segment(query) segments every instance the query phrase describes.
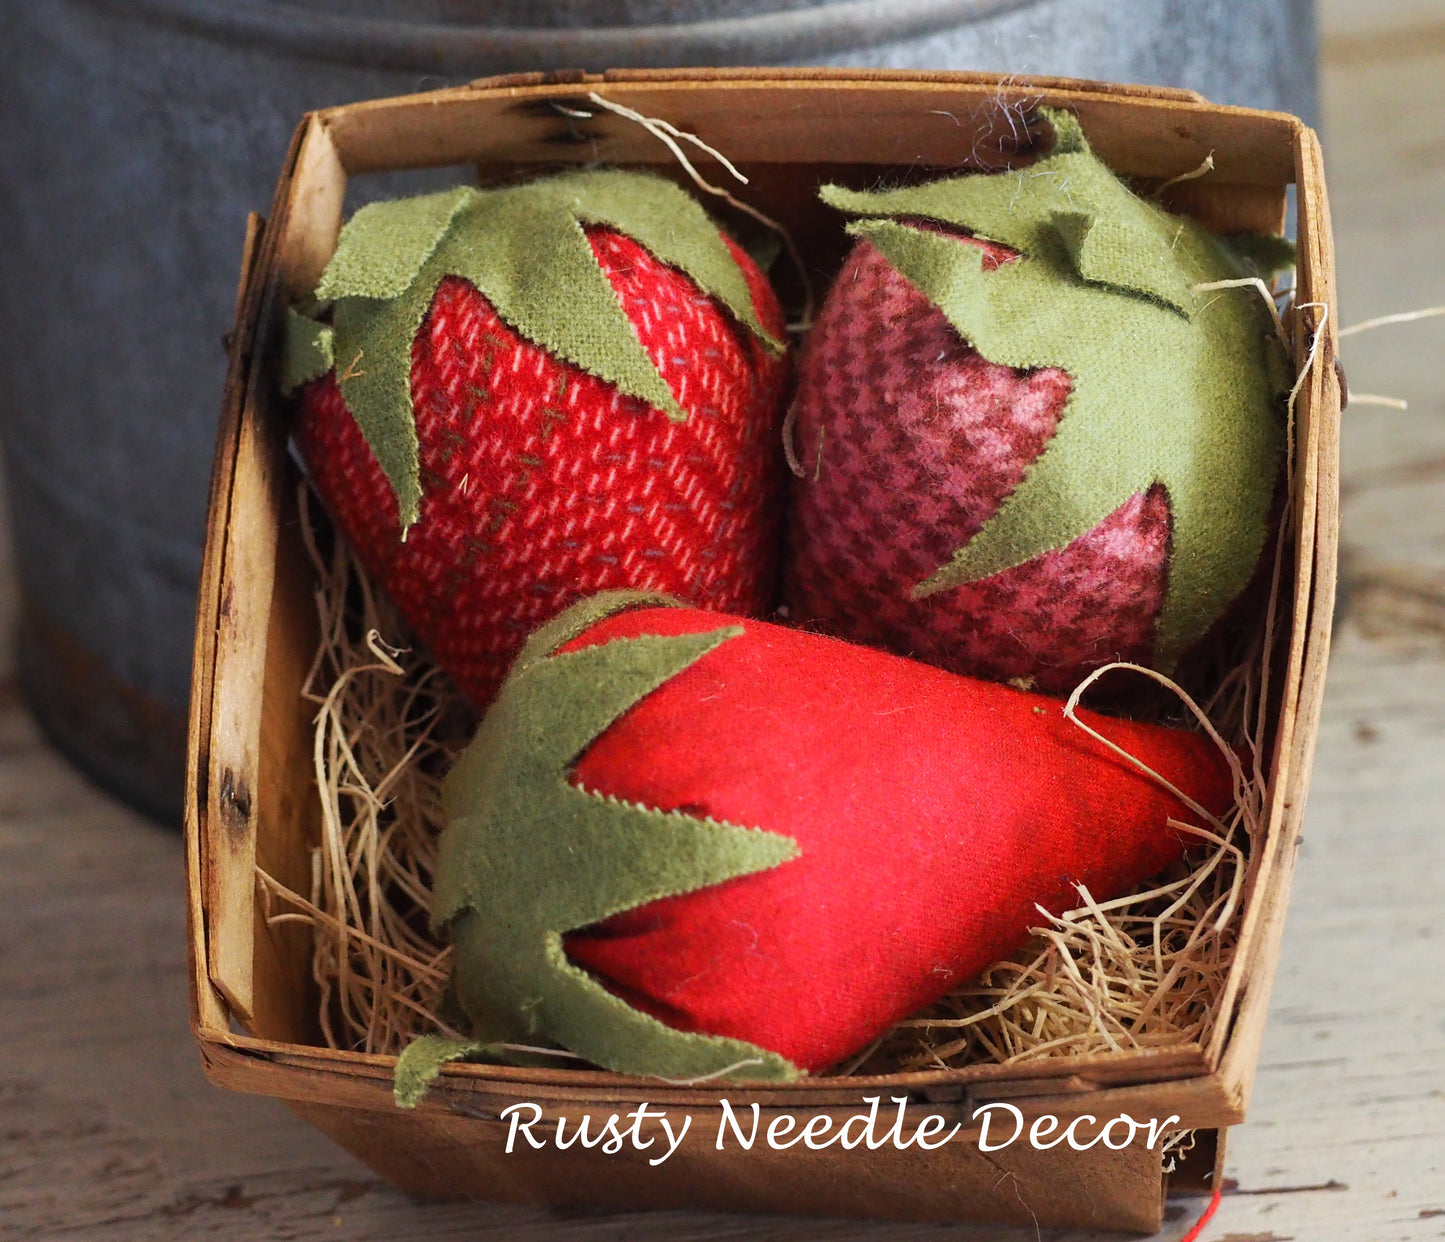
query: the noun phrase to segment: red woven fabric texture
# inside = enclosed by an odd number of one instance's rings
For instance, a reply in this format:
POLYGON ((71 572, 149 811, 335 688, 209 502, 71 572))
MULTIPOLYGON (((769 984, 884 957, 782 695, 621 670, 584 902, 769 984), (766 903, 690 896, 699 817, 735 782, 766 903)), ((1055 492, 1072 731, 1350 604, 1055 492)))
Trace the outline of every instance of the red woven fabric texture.
MULTIPOLYGON (((1166 584, 1169 543, 1169 503, 1161 487, 1136 496, 1070 546, 989 578, 915 601, 909 592, 950 560, 1013 492, 1052 437, 1070 386, 1068 374, 1055 369, 1021 371, 988 362, 959 337, 942 312, 864 241, 852 250, 820 311, 800 363, 795 442, 808 474, 794 488, 784 592, 795 621, 965 673, 997 680, 1024 677, 1048 693, 1066 693, 1090 670, 1114 660, 1147 661, 1166 584)), ((1004 248, 960 237, 960 244, 981 244, 995 265, 1014 257, 1004 248)))
MULTIPOLYGON (((470 282, 452 276, 442 281, 413 347, 412 386, 423 494, 418 522, 400 543, 395 496, 329 375, 301 395, 297 439, 317 491, 375 581, 381 583, 430 651, 479 707, 490 701, 514 653, 533 630, 581 596, 621 586, 662 591, 697 604, 757 615, 775 603, 780 492, 776 438, 785 367, 686 277, 622 234, 593 227, 588 238, 647 351, 689 418, 681 424, 580 369, 556 359, 512 330, 470 282)), ((748 279, 760 318, 772 333, 783 336, 782 312, 764 276, 744 253, 732 247, 748 279)))
MULTIPOLYGON (((1062 717, 1061 703, 812 634, 748 621, 745 635, 726 642, 639 703, 590 747, 575 767, 574 782, 582 788, 664 810, 678 810, 793 837, 802 856, 768 871, 644 906, 565 938, 568 956, 638 1007, 678 1028, 736 1037, 775 1051, 809 1071, 823 1070, 1013 951, 1040 920, 1036 901, 1055 913, 1078 905, 1077 880, 1101 901, 1134 889, 1181 854, 1181 839, 1164 821, 1195 819, 1179 802, 1062 717)), ((1091 724, 1217 814, 1232 804, 1230 773, 1215 749, 1199 736, 1081 713, 1091 724)), ((694 611, 659 609, 625 613, 597 624, 572 646, 643 634, 673 634, 713 629, 729 619, 694 611)))

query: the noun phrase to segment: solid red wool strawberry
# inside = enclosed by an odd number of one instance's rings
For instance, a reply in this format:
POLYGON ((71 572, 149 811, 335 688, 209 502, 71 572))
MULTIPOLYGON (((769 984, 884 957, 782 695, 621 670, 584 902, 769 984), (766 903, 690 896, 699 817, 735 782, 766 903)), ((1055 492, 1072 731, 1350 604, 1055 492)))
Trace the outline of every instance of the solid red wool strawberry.
MULTIPOLYGON (((1077 883, 1101 901, 1131 890, 1181 855, 1185 838, 1167 823, 1208 820, 1062 716, 1062 703, 803 631, 616 594, 577 604, 529 642, 477 736, 450 777, 432 921, 456 943, 455 996, 473 1023, 474 1044, 429 1040, 398 1068, 398 1098, 413 1100, 439 1062, 499 1041, 553 1042, 613 1071, 678 1077, 730 1072, 735 1078, 782 1079, 825 1069, 1015 949, 1042 916, 1078 904, 1077 883)), ((1205 737, 1080 712, 1082 718, 1217 817, 1233 804, 1230 767, 1205 737)))
POLYGON ((1280 400, 1288 380, 1284 352, 1256 289, 1199 289, 1254 274, 1245 252, 1279 256, 1279 238, 1229 243, 1135 195, 1093 155, 1072 115, 1042 109, 1056 132, 1052 154, 1026 169, 868 193, 825 187, 824 200, 856 217, 849 230, 859 239, 824 302, 802 357, 792 432, 801 467, 790 518, 785 598, 796 621, 970 674, 1065 693, 1093 669, 1119 659, 1167 670, 1208 632, 1249 583, 1265 545, 1284 441, 1280 400))
POLYGON ((576 598, 605 588, 657 589, 703 605, 758 615, 774 604, 780 494, 776 432, 784 372, 781 309, 758 266, 677 186, 645 175, 599 170, 489 192, 469 188, 365 208, 348 224, 316 294, 323 304, 293 319, 287 372, 299 391, 296 439, 318 494, 374 579, 381 583, 423 642, 474 703, 485 706, 525 636, 576 598))

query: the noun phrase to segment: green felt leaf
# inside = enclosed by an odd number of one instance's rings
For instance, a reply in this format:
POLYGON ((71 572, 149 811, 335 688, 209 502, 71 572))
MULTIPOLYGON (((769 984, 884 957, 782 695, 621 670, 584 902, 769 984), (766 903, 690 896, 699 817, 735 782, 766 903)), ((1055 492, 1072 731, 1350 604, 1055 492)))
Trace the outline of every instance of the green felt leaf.
POLYGON ((477 1061, 488 1062, 504 1060, 501 1044, 443 1036, 429 1035, 415 1038, 400 1054, 393 1076, 393 1096, 398 1107, 410 1109, 418 1105, 444 1065, 459 1061, 477 1061))
POLYGON ((715 224, 695 198, 668 180, 634 172, 602 169, 562 176, 545 183, 563 204, 570 202, 579 219, 612 228, 635 239, 660 260, 686 273, 698 287, 722 303, 743 326, 776 355, 784 353, 786 343, 768 332, 758 317, 747 279, 715 224))
POLYGON ((579 601, 533 631, 514 661, 514 668, 520 668, 548 657, 605 618, 638 608, 651 607, 688 607, 674 596, 641 589, 615 589, 597 593, 579 601))
MULTIPOLYGON (((639 806, 578 788, 568 778, 577 759, 621 714, 743 629, 729 626, 699 634, 621 639, 576 651, 545 655, 535 648, 515 668, 475 738, 446 781, 443 797, 449 820, 442 838, 433 905, 434 926, 449 929, 458 954, 454 988, 462 1008, 487 1040, 552 1041, 606 1068, 628 1073, 694 1078, 750 1061, 743 1077, 787 1080, 801 1072, 784 1058, 743 1041, 675 1030, 632 1007, 566 959, 562 935, 661 898, 693 891, 782 864, 797 854, 796 842, 777 833, 639 806)), ((640 599, 618 593, 604 608, 635 605, 640 599)), ((564 624, 548 641, 565 642, 572 627, 564 624)))
POLYGON ((542 1049, 532 1050, 505 1043, 438 1035, 419 1036, 403 1049, 394 1071, 393 1096, 398 1107, 410 1109, 419 1104, 445 1065, 460 1062, 537 1067, 556 1067, 559 1063, 558 1055, 542 1049))
POLYGON ((604 225, 633 237, 660 260, 681 270, 775 353, 785 348, 759 322, 743 271, 701 206, 671 182, 647 174, 595 169, 491 190, 466 187, 420 198, 368 205, 346 224, 316 295, 334 301, 334 352, 342 394, 395 491, 403 532, 417 520, 421 492, 415 426, 410 394, 411 346, 440 281, 450 274, 470 280, 512 328, 537 345, 683 422, 687 416, 646 352, 585 236, 584 224, 604 225))
POLYGON ((340 233, 336 250, 317 284, 314 297, 325 302, 344 297, 392 298, 401 295, 415 280, 422 267, 451 228, 456 216, 471 203, 477 191, 473 187, 461 186, 432 194, 369 204, 357 211, 340 233))
POLYGON ((1282 236, 1258 233, 1240 233, 1226 236, 1223 241, 1252 268, 1256 274, 1267 281, 1280 274, 1293 269, 1296 263, 1296 245, 1290 240, 1282 236))
POLYGON ((1195 307, 1190 283, 1180 265, 1165 259, 1159 239, 1129 222, 1103 216, 1094 211, 1055 211, 1053 222, 1075 271, 1084 281, 1147 294, 1190 317, 1195 307))
POLYGON ((784 244, 779 234, 771 230, 762 230, 747 240, 744 247, 750 257, 761 271, 769 273, 784 251, 784 244))
POLYGON ((337 382, 348 408, 396 494, 402 537, 418 518, 421 493, 418 439, 410 395, 411 343, 422 324, 436 289, 419 278, 398 297, 385 300, 349 296, 336 301, 333 314, 337 382))
POLYGON ((1207 256, 1181 244, 1185 234, 1208 236, 1197 226, 1132 193, 1089 149, 1075 118, 1053 109, 1039 109, 1067 142, 1057 143, 1051 156, 1017 171, 994 174, 974 174, 891 190, 854 191, 830 185, 819 191, 825 202, 847 213, 867 217, 917 216, 954 225, 1028 255, 1064 244, 1070 269, 1085 280, 1154 297, 1188 314, 1196 304, 1189 288, 1207 279, 1213 263, 1227 253, 1214 241, 1207 256))
POLYGON ((849 225, 942 310, 957 331, 988 360, 1018 368, 1060 367, 1072 377, 1071 391, 1052 440, 999 510, 951 560, 913 590, 920 598, 995 574, 1071 544, 1136 494, 1159 482, 1168 492, 1172 522, 1169 577, 1156 635, 1155 664, 1167 671, 1246 585, 1263 548, 1283 445, 1278 358, 1282 348, 1255 289, 1193 292, 1193 285, 1245 275, 1237 254, 1201 227, 1136 197, 1092 155, 1074 123, 1046 113, 1068 147, 1017 173, 966 176, 906 189, 869 193, 824 189, 827 201, 863 218, 849 225), (941 220, 1017 249, 1020 259, 985 272, 978 247, 888 218, 895 215, 941 220))
POLYGON ((288 307, 285 318, 282 348, 281 391, 288 395, 303 385, 326 374, 334 366, 333 345, 333 328, 288 307))
POLYGON ((1091 150, 1077 116, 1063 109, 1040 107, 1035 114, 1048 123, 1054 134, 1054 140, 1051 154, 1056 157, 1067 154, 1090 154, 1091 150))

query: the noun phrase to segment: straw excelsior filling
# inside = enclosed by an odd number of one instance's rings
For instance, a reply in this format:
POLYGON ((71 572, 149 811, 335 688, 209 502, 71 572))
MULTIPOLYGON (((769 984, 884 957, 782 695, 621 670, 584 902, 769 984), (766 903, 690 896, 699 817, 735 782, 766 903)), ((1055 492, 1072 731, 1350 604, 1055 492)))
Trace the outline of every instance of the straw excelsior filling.
MULTIPOLYGON (((303 494, 304 528, 318 580, 316 594, 321 639, 305 689, 316 710, 314 761, 322 811, 321 840, 313 852, 311 892, 303 895, 258 872, 269 919, 312 925, 321 1035, 331 1048, 395 1055, 418 1035, 455 1032, 439 1014, 451 968, 451 949, 429 934, 428 914, 441 818, 439 789, 444 775, 475 729, 476 717, 442 672, 414 645, 387 600, 374 589, 342 540, 334 539, 303 494)), ((1077 907, 1057 917, 1043 912, 1029 944, 933 1006, 905 1020, 832 1074, 873 1074, 1179 1046, 1208 1040, 1237 938, 1252 848, 1262 832, 1266 808, 1262 744, 1269 725, 1269 665, 1263 654, 1275 646, 1281 536, 1262 626, 1239 624, 1222 636, 1188 681, 1214 690, 1197 701, 1171 682, 1163 689, 1137 671, 1108 671, 1108 690, 1140 682, 1128 714, 1207 731, 1228 751, 1236 769, 1236 804, 1212 831, 1189 828, 1200 840, 1185 860, 1135 894, 1101 903, 1081 887, 1077 907)))

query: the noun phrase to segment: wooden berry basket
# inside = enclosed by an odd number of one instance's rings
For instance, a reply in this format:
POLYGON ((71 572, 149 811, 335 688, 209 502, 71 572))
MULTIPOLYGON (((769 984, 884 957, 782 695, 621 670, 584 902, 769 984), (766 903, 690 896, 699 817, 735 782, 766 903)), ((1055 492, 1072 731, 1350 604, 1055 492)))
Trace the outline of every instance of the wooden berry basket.
POLYGON ((399 1187, 418 1195, 629 1207, 680 1207, 927 1219, 1008 1221, 1154 1232, 1167 1180, 1157 1148, 1035 1150, 1025 1142, 984 1154, 972 1112, 983 1101, 1010 1101, 1026 1116, 1177 1118, 1201 1140, 1172 1176, 1175 1189, 1202 1190, 1219 1172, 1224 1128, 1242 1121, 1261 1041, 1317 733, 1335 585, 1340 380, 1335 362, 1333 254, 1319 147, 1314 133, 1290 116, 1215 106, 1192 93, 1049 79, 999 81, 982 75, 800 70, 696 70, 512 76, 419 96, 333 108, 304 118, 287 158, 268 223, 251 219, 212 487, 194 666, 187 827, 192 1022, 209 1078, 222 1087, 275 1096, 399 1187), (1295 186, 1301 310, 1289 320, 1298 358, 1318 347, 1298 399, 1285 619, 1290 629, 1277 666, 1267 834, 1255 846, 1238 949, 1209 1042, 1157 1050, 721 1090, 579 1070, 452 1065, 418 1110, 403 1113, 391 1101, 393 1058, 327 1049, 318 1031, 308 928, 266 922, 257 896, 256 867, 305 892, 318 828, 309 714, 299 694, 317 642, 311 569, 300 547, 285 413, 273 379, 280 309, 313 287, 336 242, 348 180, 362 174, 437 165, 472 164, 486 177, 521 167, 587 161, 672 166, 672 156, 640 127, 609 113, 578 121, 589 91, 717 142, 752 177, 749 198, 789 227, 815 265, 834 263, 842 241, 816 205, 811 189, 826 177, 864 183, 910 167, 955 167, 1007 129, 999 102, 1044 102, 1076 111, 1097 153, 1119 173, 1158 185, 1214 155, 1215 172, 1172 189, 1169 203, 1219 231, 1279 230, 1295 186), (715 1148, 722 1095, 738 1110, 842 1118, 866 1111, 866 1096, 902 1097, 965 1127, 938 1150, 715 1148), (650 1106, 693 1118, 693 1139, 658 1167, 639 1151, 505 1150, 504 1107, 521 1100, 539 1104, 546 1122, 650 1106))

